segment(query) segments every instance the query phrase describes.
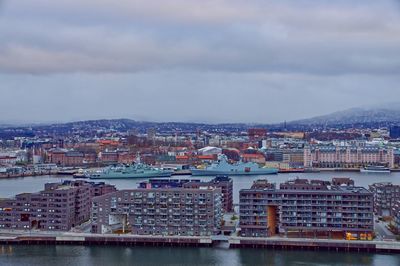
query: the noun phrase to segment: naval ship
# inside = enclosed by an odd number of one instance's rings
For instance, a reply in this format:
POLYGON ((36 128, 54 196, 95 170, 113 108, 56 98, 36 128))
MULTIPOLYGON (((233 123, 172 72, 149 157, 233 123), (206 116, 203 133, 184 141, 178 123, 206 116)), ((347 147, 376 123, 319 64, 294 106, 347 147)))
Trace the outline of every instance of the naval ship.
POLYGON ((89 176, 90 179, 123 179, 144 178, 152 178, 167 177, 171 177, 173 170, 166 170, 159 168, 155 168, 146 164, 140 163, 140 156, 137 160, 134 164, 128 165, 124 165, 112 166, 105 168, 102 170, 91 173, 89 176))
POLYGON ((235 164, 230 164, 227 159, 226 155, 218 155, 218 161, 203 169, 192 169, 191 171, 193 176, 203 176, 226 175, 260 175, 277 174, 279 169, 273 168, 265 168, 261 167, 256 163, 251 162, 245 163, 241 161, 235 164))

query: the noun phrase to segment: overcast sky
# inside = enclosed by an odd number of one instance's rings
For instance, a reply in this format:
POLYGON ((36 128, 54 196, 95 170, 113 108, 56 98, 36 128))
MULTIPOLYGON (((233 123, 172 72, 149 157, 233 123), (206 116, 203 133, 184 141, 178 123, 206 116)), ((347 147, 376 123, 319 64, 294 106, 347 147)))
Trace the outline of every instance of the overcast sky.
POLYGON ((107 118, 130 118, 139 120, 217 122, 255 122, 266 123, 305 118, 353 107, 397 101, 400 97, 400 1, 372 0, 291 0, 269 1, 265 0, 85 0, 0 0, 0 122, 41 122, 107 118))

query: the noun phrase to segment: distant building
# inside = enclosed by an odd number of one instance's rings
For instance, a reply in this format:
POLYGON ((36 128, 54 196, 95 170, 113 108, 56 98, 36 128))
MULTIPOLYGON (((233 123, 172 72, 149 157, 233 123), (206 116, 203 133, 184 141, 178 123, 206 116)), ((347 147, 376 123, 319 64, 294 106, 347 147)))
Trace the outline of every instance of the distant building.
POLYGON ((279 162, 283 162, 283 151, 279 149, 267 149, 265 152, 266 160, 269 161, 279 162))
POLYGON ((262 154, 257 153, 253 154, 242 154, 241 157, 243 162, 252 162, 260 164, 265 164, 266 160, 264 155, 262 154))
POLYGON ((150 140, 154 140, 156 136, 156 129, 154 128, 149 128, 147 131, 147 138, 150 140))
POLYGON ((142 188, 127 190, 122 190, 94 198, 92 209, 92 232, 99 233, 105 233, 121 231, 130 232, 136 235, 153 235, 210 236, 219 233, 222 219, 221 202, 221 189, 212 187, 203 187, 199 189, 193 189, 177 187, 170 188, 142 188))
POLYGON ((240 154, 239 150, 232 148, 225 148, 222 150, 222 154, 226 155, 229 161, 230 160, 235 161, 239 161, 240 159, 240 154))
POLYGON ((67 231, 76 226, 90 219, 90 213, 93 196, 98 196, 115 191, 115 187, 102 183, 96 183, 81 181, 65 181, 62 183, 51 183, 45 184, 44 190, 37 193, 24 193, 16 195, 15 198, 5 199, 0 200, 0 228, 5 229, 17 229, 21 230, 34 229, 49 231, 67 231))
POLYGON ((100 153, 100 159, 103 164, 117 164, 118 162, 118 152, 116 151, 104 151, 100 153))
POLYGON ((208 146, 198 150, 198 154, 203 155, 218 155, 222 153, 222 149, 217 147, 214 147, 208 146))
POLYGON ((126 149, 120 149, 116 150, 108 150, 101 152, 99 156, 100 158, 101 163, 106 165, 117 164, 130 164, 134 162, 136 157, 136 155, 130 152, 126 149))
POLYGON ((392 126, 390 129, 390 138, 395 139, 399 139, 400 137, 400 126, 392 126))
POLYGON ((332 146, 324 147, 312 146, 304 149, 304 166, 307 167, 334 168, 359 168, 370 165, 381 165, 393 168, 394 166, 394 150, 391 148, 382 148, 373 146, 361 147, 338 147, 332 146))
POLYGON ((396 202, 400 200, 400 185, 395 185, 391 183, 387 182, 382 182, 380 183, 375 183, 369 186, 370 191, 374 193, 374 209, 375 213, 381 216, 388 217, 394 217, 393 208, 396 202))
POLYGON ((81 166, 84 164, 85 156, 82 152, 70 150, 60 149, 56 149, 49 151, 49 153, 50 160, 48 162, 56 164, 60 166, 81 166))
POLYGON ((301 149, 288 149, 283 151, 282 162, 284 163, 288 163, 290 166, 290 168, 296 168, 303 167, 304 165, 304 151, 301 149))
POLYGON ((328 181, 298 179, 281 184, 279 189, 274 185, 265 180, 256 180, 251 188, 240 190, 240 235, 246 237, 269 237, 279 233, 290 236, 294 234, 298 237, 325 237, 355 239, 371 239, 373 231, 373 194, 364 188, 351 186, 330 186, 328 181))
POLYGON ((267 136, 267 130, 263 128, 251 128, 247 130, 249 131, 248 132, 249 140, 252 141, 256 141, 261 140, 267 136))
POLYGON ((8 155, 0 155, 0 165, 15 165, 17 161, 17 157, 16 156, 8 155))

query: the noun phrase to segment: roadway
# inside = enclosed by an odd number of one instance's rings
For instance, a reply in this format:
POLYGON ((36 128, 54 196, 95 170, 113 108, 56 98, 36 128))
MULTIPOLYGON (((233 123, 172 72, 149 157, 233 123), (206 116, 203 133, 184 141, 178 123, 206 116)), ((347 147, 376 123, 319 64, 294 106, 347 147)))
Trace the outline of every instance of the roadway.
POLYGON ((376 220, 374 224, 374 230, 376 234, 376 239, 379 240, 395 240, 396 238, 396 237, 388 228, 388 223, 387 223, 383 221, 376 220))

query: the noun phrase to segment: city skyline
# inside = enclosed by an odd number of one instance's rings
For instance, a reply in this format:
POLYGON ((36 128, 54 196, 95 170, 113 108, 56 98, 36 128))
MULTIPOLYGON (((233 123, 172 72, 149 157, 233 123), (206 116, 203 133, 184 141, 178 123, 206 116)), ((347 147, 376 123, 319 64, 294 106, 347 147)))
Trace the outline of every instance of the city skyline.
POLYGON ((358 265, 379 266, 400 264, 400 0, 252 0, 28 0, 22 1, 0 0, 0 265, 171 265, 358 265))
POLYGON ((399 97, 400 65, 400 8, 398 1, 295 1, 252 1, 192 1, 172 0, 163 5, 141 1, 120 1, 117 5, 104 1, 64 1, 30 0, 23 3, 12 1, 0 1, 0 63, 1 123, 57 122, 109 118, 127 118, 146 121, 172 121, 217 123, 228 122, 275 123, 312 117, 359 106, 382 105, 399 97))

